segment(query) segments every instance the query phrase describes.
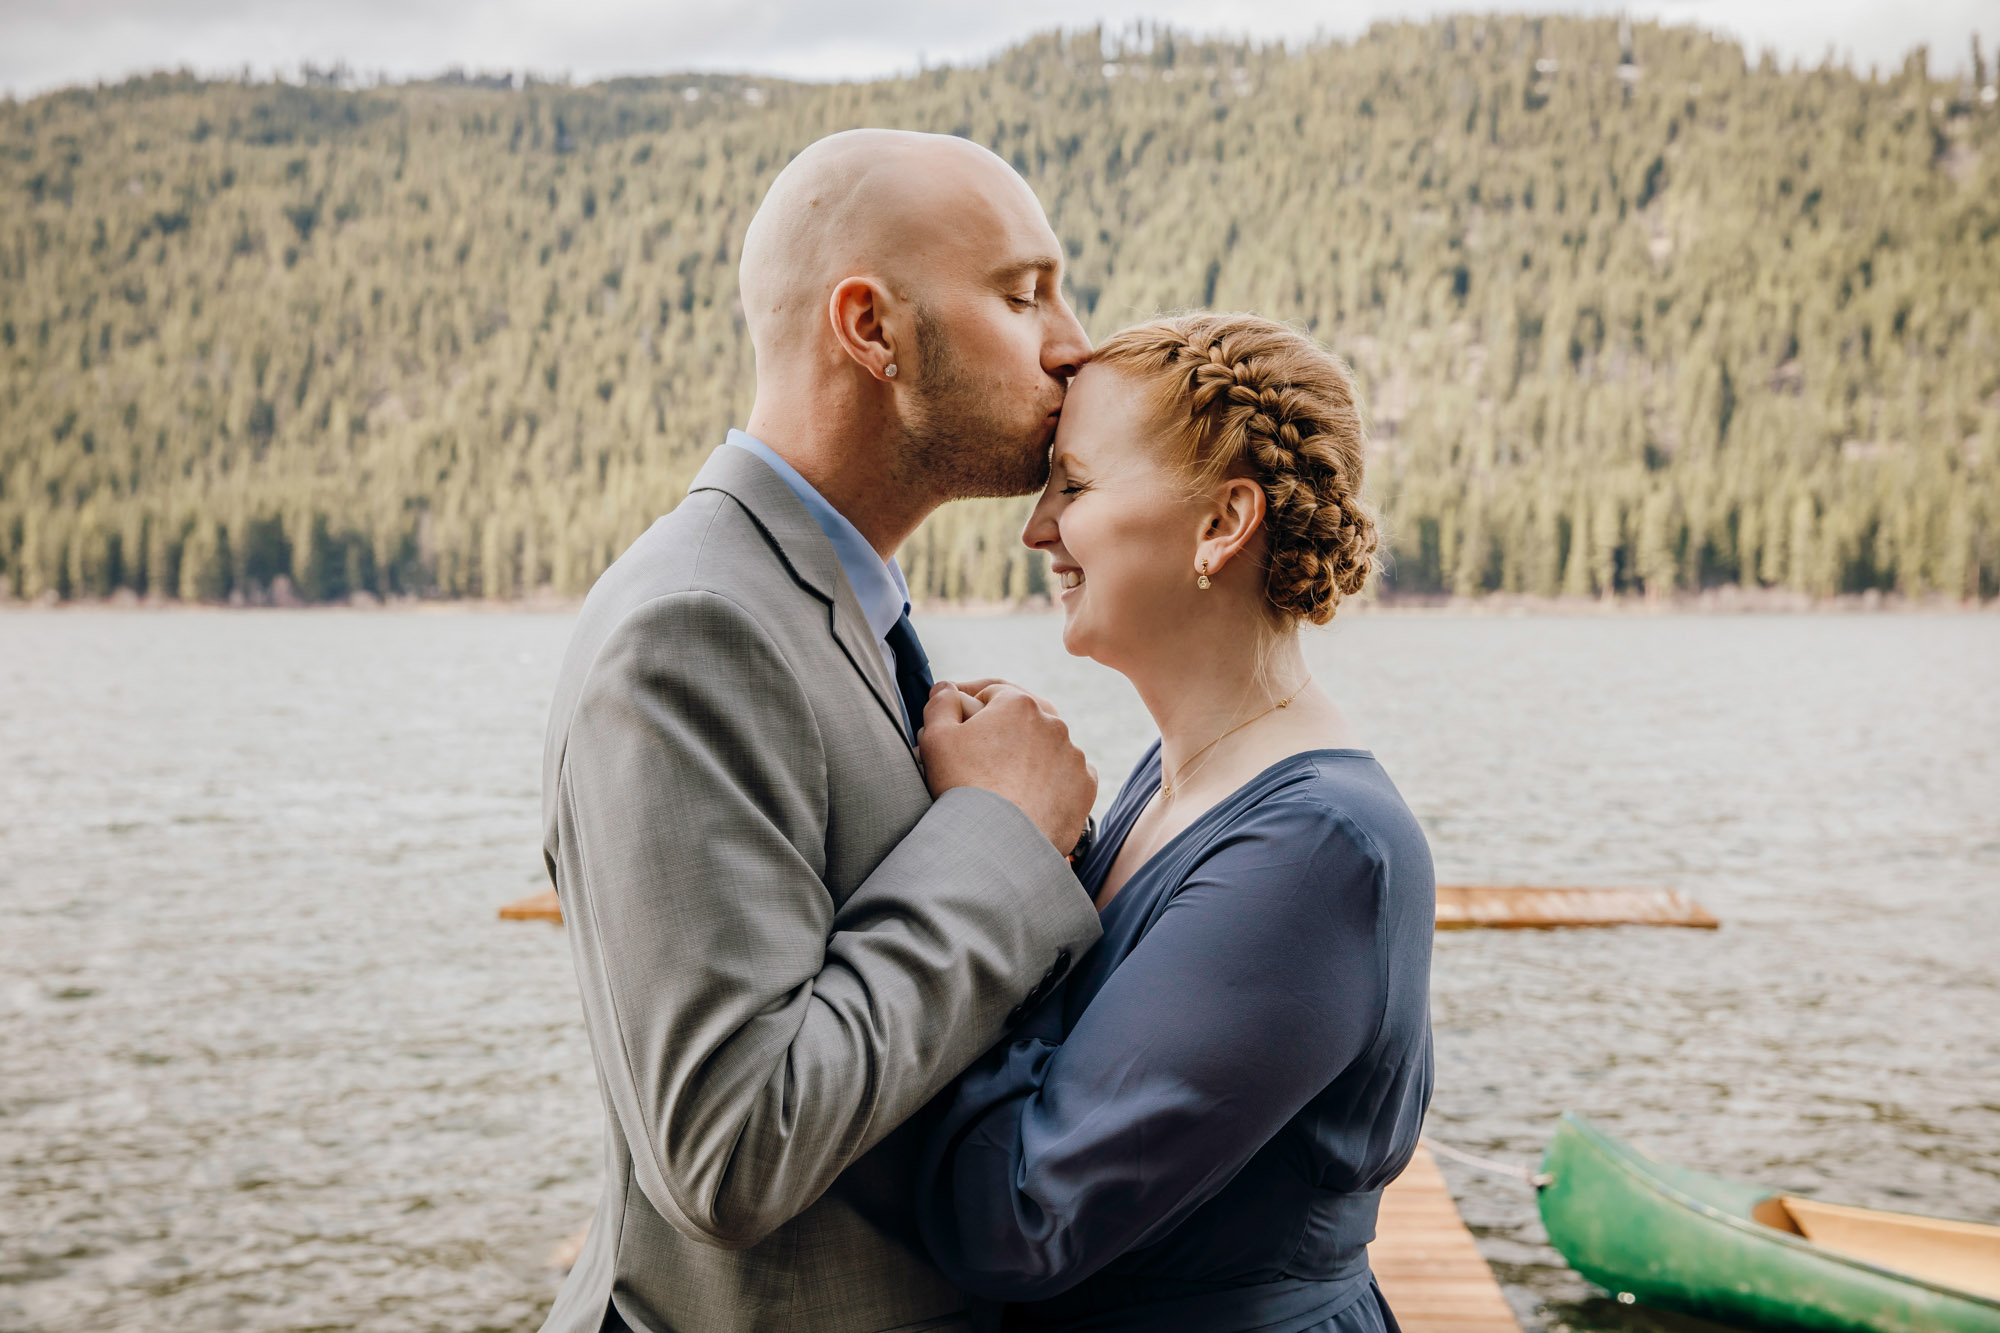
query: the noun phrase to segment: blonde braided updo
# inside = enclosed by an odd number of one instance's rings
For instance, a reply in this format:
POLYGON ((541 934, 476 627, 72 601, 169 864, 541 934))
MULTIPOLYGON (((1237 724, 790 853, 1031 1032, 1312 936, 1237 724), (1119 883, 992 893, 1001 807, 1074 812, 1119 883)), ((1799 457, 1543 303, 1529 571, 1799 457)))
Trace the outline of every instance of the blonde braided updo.
POLYGON ((1268 319, 1246 314, 1192 313, 1153 320, 1118 332, 1092 353, 1091 365, 1112 367, 1155 390, 1157 420, 1177 464, 1201 487, 1233 475, 1255 479, 1266 495, 1266 592, 1273 612, 1283 620, 1326 624, 1343 597, 1360 591, 1375 566, 1378 535, 1374 513, 1358 499, 1363 477, 1363 427, 1346 366, 1309 337, 1268 319))

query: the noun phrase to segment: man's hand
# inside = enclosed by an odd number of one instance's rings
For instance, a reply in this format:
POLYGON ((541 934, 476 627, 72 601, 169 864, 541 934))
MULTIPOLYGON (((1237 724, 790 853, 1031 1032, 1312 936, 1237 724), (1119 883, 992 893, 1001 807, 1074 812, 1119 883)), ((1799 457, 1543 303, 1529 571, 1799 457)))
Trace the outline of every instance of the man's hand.
POLYGON ((968 682, 965 689, 948 681, 936 684, 925 709, 920 748, 933 798, 955 787, 977 787, 992 791, 1019 806, 1062 853, 1067 856, 1080 838, 1096 796, 1097 773, 1070 739, 1067 727, 1050 704, 1017 686, 1001 681, 968 682))

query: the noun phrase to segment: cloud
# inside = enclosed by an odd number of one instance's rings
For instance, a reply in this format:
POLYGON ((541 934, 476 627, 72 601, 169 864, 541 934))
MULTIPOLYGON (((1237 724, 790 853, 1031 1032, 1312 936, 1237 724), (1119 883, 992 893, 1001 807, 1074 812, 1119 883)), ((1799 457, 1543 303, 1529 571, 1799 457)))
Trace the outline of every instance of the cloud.
MULTIPOLYGON (((1221 32, 1297 42, 1319 35, 1352 36, 1377 19, 1428 17, 1435 13, 1519 8, 1509 3, 1432 4, 1417 0, 1347 0, 1343 3, 1224 0, 1069 0, 1015 0, 1003 6, 959 0, 887 0, 863 7, 798 0, 705 0, 341 0, 64 0, 56 5, 0 0, 0 87, 19 95, 163 68, 292 74, 304 61, 403 79, 452 68, 566 73, 581 81, 628 73, 730 70, 819 79, 880 77, 930 63, 977 61, 1035 31, 1103 22, 1116 29, 1143 18, 1198 32, 1221 32)), ((1564 10, 1692 22, 1727 32, 1754 50, 1771 45, 1787 60, 1815 64, 1830 47, 1866 67, 1893 68, 1918 41, 1931 44, 1933 69, 1964 69, 1969 35, 1982 17, 1996 30, 1988 0, 1931 0, 1920 6, 1871 0, 1664 0, 1570 0, 1564 10)))

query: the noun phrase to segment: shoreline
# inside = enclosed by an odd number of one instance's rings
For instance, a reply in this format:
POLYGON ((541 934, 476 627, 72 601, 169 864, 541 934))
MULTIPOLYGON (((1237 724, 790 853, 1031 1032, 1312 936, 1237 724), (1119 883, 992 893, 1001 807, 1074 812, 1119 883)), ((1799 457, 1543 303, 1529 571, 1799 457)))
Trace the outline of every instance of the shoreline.
MULTIPOLYGON (((1470 597, 1436 594, 1361 595, 1342 603, 1335 620, 1368 616, 1521 616, 1588 617, 1770 614, 1825 615, 1890 614, 2000 614, 2000 597, 1976 602, 1938 596, 1912 597, 1875 591, 1820 598, 1779 589, 1745 589, 1729 586, 1661 597, 1634 595, 1583 598, 1501 593, 1470 597)), ((1056 604, 1044 595, 1013 602, 926 602, 913 605, 913 614, 936 616, 991 616, 1055 611, 1056 604)))
MULTIPOLYGON (((2000 597, 1977 602, 1938 596, 1911 597, 1874 590, 1823 598, 1777 589, 1748 589, 1726 586, 1660 597, 1633 595, 1584 598, 1498 593, 1477 597, 1429 594, 1362 595, 1341 606, 1340 616, 1606 617, 1701 615, 1858 615, 1879 614, 1972 615, 2000 613, 2000 597)), ((121 611, 160 614, 226 611, 259 612, 489 614, 513 613, 576 614, 584 600, 545 592, 519 599, 431 598, 411 595, 380 598, 364 593, 335 602, 234 598, 227 602, 195 602, 138 596, 124 590, 109 597, 60 600, 52 595, 20 600, 0 594, 0 614, 121 611)), ((936 618, 986 618, 1054 613, 1057 604, 1044 594, 1010 601, 928 599, 912 605, 914 615, 936 618)))

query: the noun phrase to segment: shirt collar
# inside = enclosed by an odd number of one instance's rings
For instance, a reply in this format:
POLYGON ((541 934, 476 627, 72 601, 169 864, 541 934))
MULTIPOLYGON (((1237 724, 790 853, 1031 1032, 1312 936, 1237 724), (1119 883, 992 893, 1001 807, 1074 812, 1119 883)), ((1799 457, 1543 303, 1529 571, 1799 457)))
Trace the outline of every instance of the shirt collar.
POLYGON ((903 574, 894 558, 884 560, 847 518, 832 506, 794 467, 762 441, 741 430, 730 429, 724 443, 744 450, 763 460, 788 485, 829 540, 873 634, 881 641, 909 609, 908 588, 903 574))

